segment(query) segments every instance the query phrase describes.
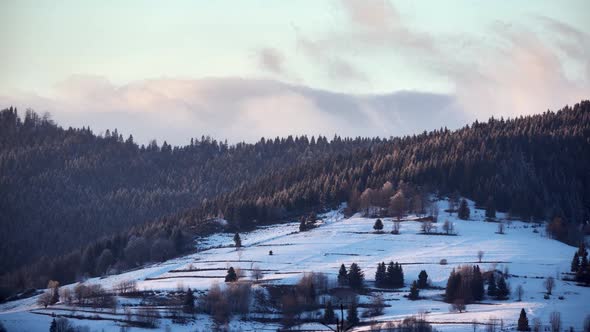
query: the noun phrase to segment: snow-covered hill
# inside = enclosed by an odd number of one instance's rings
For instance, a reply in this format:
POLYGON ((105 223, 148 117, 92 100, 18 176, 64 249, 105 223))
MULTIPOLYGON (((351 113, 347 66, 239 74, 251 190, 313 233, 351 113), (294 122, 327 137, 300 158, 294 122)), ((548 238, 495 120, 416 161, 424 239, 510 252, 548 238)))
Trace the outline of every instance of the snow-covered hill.
MULTIPOLYGON (((497 218, 505 221, 505 234, 497 234, 498 223, 484 221, 484 211, 477 209, 470 202, 471 218, 465 221, 441 212, 437 226, 439 230, 446 219, 454 224, 457 236, 431 235, 421 234, 421 222, 409 220, 401 222, 401 235, 389 234, 393 223, 390 218, 384 218, 385 232, 379 235, 373 231, 374 219, 357 216, 345 218, 338 210, 325 214, 317 227, 301 233, 297 222, 264 227, 252 232, 241 234, 243 247, 239 250, 233 247, 233 234, 216 234, 199 243, 199 252, 190 255, 122 274, 87 280, 86 284, 99 284, 109 290, 122 281, 136 280, 140 291, 152 290, 164 297, 180 288, 206 291, 215 282, 223 286, 227 269, 231 266, 246 271, 258 268, 263 271, 263 277, 255 286, 296 284, 306 272, 323 272, 334 284, 340 264, 358 263, 364 272, 367 286, 372 288, 377 264, 381 262, 397 261, 403 264, 406 287, 398 291, 382 292, 387 306, 383 315, 362 320, 387 321, 400 319, 422 312, 436 329, 444 331, 473 331, 472 322, 485 323, 492 318, 501 319, 506 329, 514 329, 521 308, 525 308, 530 322, 536 316, 547 326, 550 312, 559 311, 564 327, 580 330, 585 316, 590 313, 590 288, 576 286, 574 282, 562 280, 563 273, 568 272, 575 248, 545 237, 543 228, 518 221, 506 222, 502 213, 497 218), (500 301, 486 299, 479 304, 469 304, 465 313, 450 312, 449 304, 442 301, 443 289, 424 290, 420 294, 424 299, 411 301, 406 298, 411 281, 415 280, 421 270, 426 270, 433 286, 443 288, 452 269, 465 264, 477 264, 484 270, 508 271, 510 276, 507 280, 513 291, 510 300, 500 301), (556 286, 550 299, 545 299, 544 280, 550 276, 556 278, 556 286), (517 301, 514 291, 520 284, 524 290, 523 301, 517 301), (478 262, 477 251, 484 251, 482 262, 478 262), (440 265, 443 259, 447 260, 447 265, 440 265)), ((0 319, 9 331, 47 331, 53 314, 71 313, 72 308, 60 304, 44 309, 37 305, 34 297, 0 305, 0 319)), ((94 319, 71 319, 72 324, 89 326, 91 330, 118 330, 121 323, 116 321, 124 315, 120 308, 117 312, 77 308, 77 313, 94 319)), ((199 314, 185 325, 175 323, 169 318, 160 319, 160 329, 168 327, 175 331, 209 330, 213 322, 208 315, 199 314)), ((266 323, 251 321, 241 316, 234 316, 230 327, 244 331, 276 330, 281 325, 277 322, 266 323)), ((138 305, 140 300, 119 298, 119 305, 138 305)), ((308 329, 328 330, 320 324, 303 324, 308 329)), ((371 294, 358 297, 361 302, 369 302, 371 294)), ((447 202, 439 201, 440 211, 445 209, 447 202)), ((321 315, 321 309, 307 316, 321 315)), ((250 273, 246 272, 245 280, 250 279, 250 273)), ((357 330, 369 330, 367 325, 357 330)))

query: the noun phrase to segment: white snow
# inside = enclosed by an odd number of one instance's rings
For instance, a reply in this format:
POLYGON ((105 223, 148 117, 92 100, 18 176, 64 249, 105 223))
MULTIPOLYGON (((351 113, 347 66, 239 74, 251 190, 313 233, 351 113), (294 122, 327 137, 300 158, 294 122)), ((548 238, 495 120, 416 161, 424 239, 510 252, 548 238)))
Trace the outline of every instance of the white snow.
MULTIPOLYGON (((262 227, 252 232, 241 234, 243 249, 233 248, 233 234, 215 234, 199 245, 200 249, 197 253, 115 276, 91 279, 87 283, 98 283, 109 289, 122 280, 137 280, 140 290, 174 290, 180 287, 206 291, 214 281, 222 283, 228 267, 250 269, 256 266, 265 271, 263 281, 271 283, 294 284, 307 272, 323 272, 334 281, 340 265, 355 262, 362 267, 369 285, 373 281, 376 267, 379 262, 397 261, 403 264, 406 287, 400 292, 382 294, 390 307, 385 308, 385 314, 371 319, 380 321, 397 320, 425 311, 427 320, 436 324, 436 328, 442 331, 471 331, 473 319, 483 324, 491 318, 503 319, 505 327, 514 328, 521 308, 525 308, 530 322, 537 316, 546 326, 551 311, 560 311, 564 327, 581 329, 584 317, 590 313, 590 288, 580 287, 571 282, 561 280, 561 273, 568 271, 575 248, 545 237, 543 227, 538 228, 540 233, 533 233, 532 224, 515 221, 506 224, 506 234, 497 234, 497 223, 484 222, 484 210, 475 209, 470 201, 471 221, 460 220, 443 212, 447 202, 440 200, 439 230, 445 219, 454 222, 458 236, 420 235, 420 223, 415 221, 403 221, 400 235, 388 234, 392 226, 392 218, 384 218, 384 234, 375 234, 372 228, 375 220, 357 215, 347 219, 337 210, 323 215, 323 221, 318 227, 306 232, 299 232, 299 222, 262 227), (497 269, 502 271, 506 268, 515 276, 507 279, 513 291, 520 284, 525 290, 523 301, 518 302, 513 294, 508 301, 485 300, 484 304, 468 305, 465 313, 450 312, 448 304, 439 300, 443 290, 429 290, 420 292, 425 300, 411 301, 403 297, 408 291, 410 282, 416 279, 420 270, 426 270, 434 286, 444 287, 451 269, 464 264, 479 264, 482 270, 497 269), (550 299, 544 300, 543 277, 556 277, 556 287, 550 299), (483 263, 477 263, 478 250, 484 251, 483 263), (441 259, 447 259, 448 265, 440 265, 441 259), (209 269, 205 271, 193 271, 197 269, 209 269)), ((9 331, 47 331, 51 317, 37 314, 36 297, 0 305, 0 319, 9 331)), ((207 316, 200 315, 198 320, 187 326, 177 325, 164 319, 160 327, 171 326, 173 330, 207 330, 211 323, 207 316)), ((91 330, 111 330, 120 328, 112 321, 71 320, 74 324, 91 326, 91 330)), ((277 325, 264 327, 259 323, 239 321, 236 317, 231 325, 245 331, 276 330, 277 325)), ((498 219, 504 219, 505 215, 498 213, 498 219)))

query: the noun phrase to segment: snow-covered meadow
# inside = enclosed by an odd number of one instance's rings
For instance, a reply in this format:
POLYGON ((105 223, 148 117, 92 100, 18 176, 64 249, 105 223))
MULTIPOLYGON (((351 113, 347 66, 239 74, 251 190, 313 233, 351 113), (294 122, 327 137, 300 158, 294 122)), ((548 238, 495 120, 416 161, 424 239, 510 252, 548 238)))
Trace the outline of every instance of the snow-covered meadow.
MULTIPOLYGON (((200 242, 196 253, 118 275, 92 279, 85 283, 97 283, 108 289, 125 280, 136 280, 139 290, 152 290, 163 293, 181 288, 205 291, 215 282, 222 285, 229 266, 246 271, 244 279, 250 278, 248 271, 256 267, 264 271, 260 284, 296 284, 306 272, 322 272, 335 282, 340 264, 358 263, 365 275, 367 286, 372 287, 378 262, 396 261, 403 264, 406 287, 396 292, 385 292, 383 296, 389 306, 384 309, 384 314, 367 320, 382 321, 399 320, 420 312, 440 331, 473 331, 472 322, 485 323, 491 318, 502 319, 506 329, 514 329, 521 308, 525 308, 530 322, 536 316, 547 326, 550 312, 560 311, 564 327, 580 330, 585 316, 590 313, 590 288, 581 287, 570 281, 562 280, 563 273, 568 272, 575 248, 545 237, 543 226, 534 232, 533 224, 516 221, 505 222, 505 234, 497 234, 498 223, 484 221, 484 210, 476 209, 470 202, 471 220, 462 220, 443 211, 447 203, 440 200, 439 231, 445 219, 454 224, 457 236, 431 235, 420 234, 420 222, 410 220, 401 222, 401 233, 397 235, 390 234, 393 223, 391 218, 383 218, 384 232, 380 234, 373 232, 374 219, 355 216, 346 219, 339 210, 322 215, 317 227, 305 232, 299 232, 299 222, 262 227, 252 232, 240 234, 243 246, 240 250, 233 247, 233 234, 216 234, 200 242), (411 301, 406 298, 411 281, 415 280, 421 270, 426 270, 433 286, 444 287, 452 269, 465 264, 479 264, 482 270, 508 270, 510 277, 508 281, 513 291, 510 299, 505 301, 485 300, 478 304, 467 305, 467 311, 462 313, 450 312, 448 303, 441 301, 444 290, 429 289, 421 292, 422 300, 411 301), (543 280, 549 276, 556 278, 556 286, 550 299, 544 299, 543 280), (517 301, 514 291, 519 284, 524 288, 523 301, 517 301), (477 251, 484 251, 482 262, 478 262, 477 251), (446 266, 439 263, 444 259, 448 260, 446 266)), ((49 313, 59 314, 68 308, 60 304, 46 309, 39 307, 34 297, 0 305, 0 320, 9 331, 47 331, 52 318, 49 313)), ((91 330, 119 330, 117 315, 104 311, 87 315, 99 315, 107 320, 71 319, 72 324, 89 326, 91 330)), ((212 323, 207 315, 197 315, 195 320, 186 325, 173 324, 170 319, 161 319, 160 329, 168 327, 175 331, 209 330, 212 323)), ((244 331, 276 330, 281 325, 250 322, 235 316, 230 327, 244 331)), ((318 324, 306 324, 304 328, 328 330, 318 324)), ((506 217, 499 212, 498 219, 502 221, 506 217)), ((369 329, 368 325, 357 330, 369 329)), ((129 328, 134 332, 140 328, 129 328)))

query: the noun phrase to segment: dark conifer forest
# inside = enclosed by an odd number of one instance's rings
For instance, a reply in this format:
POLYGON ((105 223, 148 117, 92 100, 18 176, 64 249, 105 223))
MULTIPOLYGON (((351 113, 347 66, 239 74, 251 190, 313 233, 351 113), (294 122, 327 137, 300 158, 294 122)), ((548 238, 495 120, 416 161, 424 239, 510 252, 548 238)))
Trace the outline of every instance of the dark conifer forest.
POLYGON ((279 222, 335 207, 347 201, 349 212, 359 211, 368 205, 387 205, 391 192, 383 201, 383 192, 403 188, 408 192, 447 195, 456 192, 482 206, 494 204, 494 208, 531 221, 550 220, 549 234, 562 241, 576 244, 590 218, 590 100, 558 111, 511 119, 490 119, 486 122, 477 122, 454 131, 443 128, 413 136, 389 138, 294 137, 263 139, 254 144, 241 143, 232 145, 205 137, 192 140, 187 146, 173 147, 166 143, 140 145, 114 130, 98 135, 88 128, 62 128, 45 116, 28 111, 23 114, 11 108, 0 112, 0 232, 0 271, 4 271, 1 296, 6 297, 20 290, 47 285, 47 280, 56 280, 63 284, 85 276, 103 275, 109 267, 124 271, 148 261, 160 261, 191 250, 193 239, 220 229, 215 217, 226 218, 230 224, 224 231, 239 232, 260 225, 279 222))

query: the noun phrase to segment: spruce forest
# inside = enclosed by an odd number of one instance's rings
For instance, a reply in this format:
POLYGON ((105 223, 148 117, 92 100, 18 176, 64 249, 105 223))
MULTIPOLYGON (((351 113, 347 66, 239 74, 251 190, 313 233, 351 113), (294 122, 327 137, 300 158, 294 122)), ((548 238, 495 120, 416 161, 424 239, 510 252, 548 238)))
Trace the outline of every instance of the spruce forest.
POLYGON ((444 128, 411 136, 384 138, 307 137, 261 138, 257 143, 229 145, 208 137, 194 138, 186 146, 171 146, 167 142, 138 145, 129 134, 125 136, 114 129, 97 135, 91 128, 63 128, 52 121, 50 116, 8 108, 0 113, 0 244, 1 297, 6 298, 26 289, 44 287, 53 279, 65 284, 87 277, 103 275, 109 266, 121 271, 141 265, 145 262, 162 261, 191 251, 193 240, 220 230, 216 218, 228 220, 227 232, 240 232, 325 212, 347 202, 346 214, 350 215, 373 207, 392 208, 394 195, 402 191, 404 195, 398 202, 404 212, 425 210, 424 196, 430 194, 468 197, 481 207, 487 207, 527 221, 548 220, 547 231, 555 239, 575 246, 589 230, 590 196, 590 100, 557 111, 508 119, 491 118, 486 122, 476 122, 454 131, 444 128))

